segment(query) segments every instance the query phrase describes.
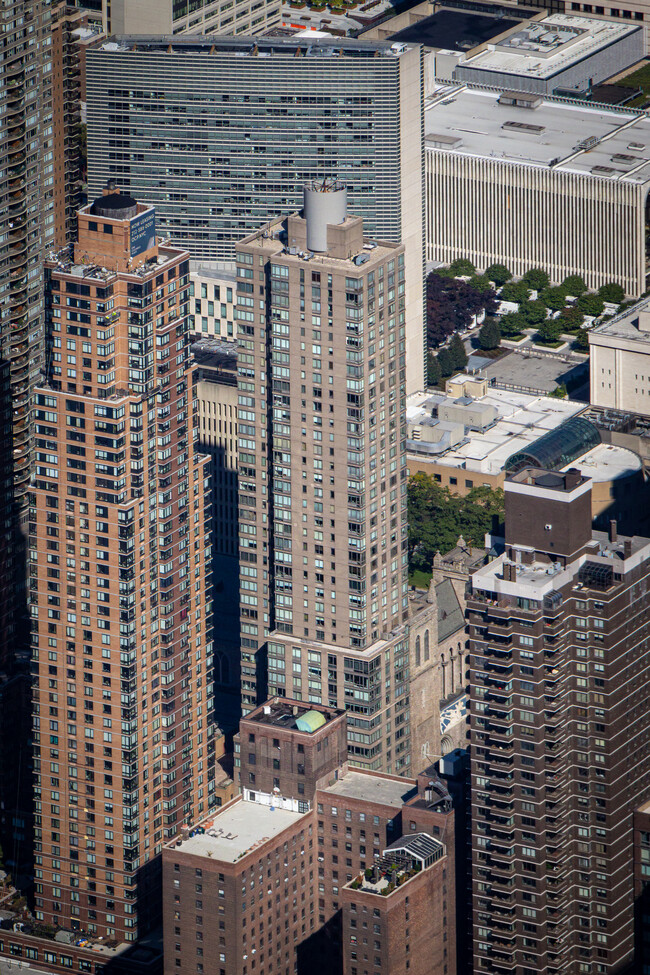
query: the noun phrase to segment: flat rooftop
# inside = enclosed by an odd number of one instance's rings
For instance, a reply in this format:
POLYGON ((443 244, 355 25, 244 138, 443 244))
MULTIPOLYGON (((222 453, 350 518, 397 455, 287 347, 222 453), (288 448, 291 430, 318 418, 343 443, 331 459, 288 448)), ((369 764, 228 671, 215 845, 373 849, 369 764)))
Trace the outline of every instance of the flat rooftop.
POLYGON ((521 25, 506 37, 466 60, 459 66, 509 74, 544 79, 549 78, 629 35, 642 30, 641 26, 562 14, 553 14, 540 21, 532 21, 521 25))
POLYGON ((341 716, 345 712, 331 708, 326 708, 316 705, 303 705, 293 701, 282 699, 275 699, 267 702, 246 715, 243 720, 288 729, 296 729, 299 720, 312 713, 323 716, 324 722, 320 727, 341 716))
POLYGON ((419 44, 439 50, 466 51, 487 42, 520 24, 519 20, 507 18, 495 11, 493 15, 466 10, 443 9, 403 29, 391 36, 392 41, 419 44))
POLYGON ((650 353, 650 331, 641 331, 638 326, 640 314, 650 317, 650 297, 640 301, 613 318, 609 321, 597 326, 589 331, 590 343, 608 345, 608 339, 618 339, 640 345, 638 351, 644 353, 650 353))
MULTIPOLYGON (((350 274, 361 274, 392 255, 401 244, 364 236, 360 251, 348 257, 337 257, 328 252, 320 252, 300 251, 288 244, 287 237, 287 218, 280 217, 268 224, 264 230, 258 230, 239 241, 239 245, 255 245, 258 253, 269 257, 280 256, 293 262, 307 263, 324 268, 330 266, 338 269, 342 267, 349 268, 350 274)), ((342 227, 357 220, 355 216, 350 214, 337 226, 342 227)))
POLYGON ((323 791, 330 795, 351 798, 399 808, 417 793, 417 788, 411 781, 397 777, 385 777, 350 770, 336 782, 323 791))
MULTIPOLYGON (((448 467, 462 468, 468 472, 498 474, 510 456, 528 446, 570 418, 579 414, 585 409, 586 404, 489 387, 487 395, 475 402, 495 406, 498 418, 495 424, 482 433, 473 430, 468 441, 442 454, 429 457, 408 449, 408 459, 414 466, 418 460, 438 463, 448 467)), ((431 415, 431 409, 445 400, 445 394, 417 393, 407 399, 407 421, 416 423, 419 417, 431 415)))
POLYGON ((307 814, 294 812, 286 809, 274 808, 258 803, 241 799, 216 814, 214 817, 202 821, 201 827, 205 829, 205 834, 197 833, 174 847, 180 851, 202 857, 210 857, 215 860, 230 863, 234 863, 253 849, 272 839, 287 828, 295 824, 307 814))
POLYGON ((640 457, 631 450, 611 444, 602 443, 592 449, 561 469, 566 472, 570 467, 578 467, 584 475, 590 477, 593 482, 607 482, 631 475, 641 470, 643 465, 640 457))
POLYGON ((443 151, 461 155, 504 160, 519 164, 644 185, 650 182, 650 116, 640 110, 597 106, 590 107, 588 103, 543 96, 527 96, 536 107, 526 108, 519 104, 511 105, 500 99, 503 92, 468 86, 442 86, 427 101, 425 112, 425 144, 428 150, 443 151))
POLYGON ((87 53, 89 58, 109 53, 161 54, 170 57, 174 55, 208 55, 216 57, 226 55, 245 57, 295 56, 298 48, 303 56, 318 58, 346 57, 353 58, 375 57, 377 53, 396 58, 410 49, 406 44, 392 41, 368 40, 340 37, 309 38, 309 44, 305 39, 292 36, 279 37, 212 35, 114 35, 101 45, 87 53))

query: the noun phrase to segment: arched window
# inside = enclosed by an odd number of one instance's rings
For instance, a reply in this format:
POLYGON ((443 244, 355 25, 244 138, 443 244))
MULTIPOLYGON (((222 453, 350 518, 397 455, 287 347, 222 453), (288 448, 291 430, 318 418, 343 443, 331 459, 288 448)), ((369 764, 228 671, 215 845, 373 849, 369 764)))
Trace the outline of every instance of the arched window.
POLYGON ((429 631, 428 629, 427 629, 424 636, 424 658, 425 662, 429 661, 430 657, 429 631))
POLYGON ((418 635, 415 642, 415 663, 416 667, 420 666, 421 660, 421 643, 420 636, 418 635))
POLYGON ((446 683, 445 666, 445 662, 444 653, 440 656, 441 670, 441 699, 444 699, 446 696, 446 683))
POLYGON ((453 695, 455 684, 453 647, 450 647, 449 655, 450 667, 449 666, 450 674, 450 686, 449 693, 453 695))

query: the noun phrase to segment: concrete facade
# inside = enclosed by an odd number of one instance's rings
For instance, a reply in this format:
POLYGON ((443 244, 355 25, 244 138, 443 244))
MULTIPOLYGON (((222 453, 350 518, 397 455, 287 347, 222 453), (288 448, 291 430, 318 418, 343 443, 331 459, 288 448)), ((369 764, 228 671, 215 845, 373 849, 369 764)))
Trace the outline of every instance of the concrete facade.
POLYGON ((299 39, 285 38, 184 37, 174 48, 174 38, 122 36, 87 54, 88 150, 91 193, 97 191, 108 177, 118 177, 123 188, 155 205, 162 230, 189 250, 196 262, 233 261, 237 241, 263 227, 266 221, 288 215, 302 205, 302 184, 332 173, 347 185, 349 210, 362 217, 368 237, 405 243, 406 251, 406 323, 407 384, 409 392, 424 388, 424 258, 423 97, 422 53, 420 47, 340 38, 299 39), (188 147, 188 130, 196 134, 188 147))
POLYGON ((235 0, 231 3, 224 0, 101 0, 103 29, 106 34, 118 33, 171 35, 224 33, 231 34, 259 34, 279 25, 281 18, 281 0, 271 0, 267 3, 262 0, 235 0))

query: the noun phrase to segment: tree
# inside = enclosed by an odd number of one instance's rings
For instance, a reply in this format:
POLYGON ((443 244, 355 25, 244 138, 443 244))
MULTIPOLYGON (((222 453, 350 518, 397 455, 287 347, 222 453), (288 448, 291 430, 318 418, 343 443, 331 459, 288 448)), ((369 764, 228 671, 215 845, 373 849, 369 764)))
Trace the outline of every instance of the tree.
POLYGON ((561 325, 559 320, 555 319, 548 319, 540 324, 538 331, 538 339, 545 343, 553 343, 558 341, 561 333, 561 325))
POLYGON ((520 313, 524 318, 528 326, 532 327, 536 327, 542 324, 547 319, 547 308, 543 301, 538 300, 526 302, 520 307, 520 313))
POLYGON ((517 302, 521 304, 529 299, 529 286, 523 281, 516 282, 508 281, 503 287, 499 297, 503 300, 517 302))
POLYGON ((467 259, 461 258, 454 260, 450 265, 450 271, 455 275, 473 275, 476 270, 475 265, 467 259))
POLYGON ((539 268, 531 268, 523 275, 522 279, 530 289, 539 291, 547 287, 549 283, 549 278, 547 273, 543 270, 539 268))
POLYGON ((490 317, 483 325, 479 333, 479 342, 480 348, 486 351, 492 350, 499 347, 501 340, 501 334, 499 326, 495 320, 490 317))
POLYGON ((464 345, 458 333, 455 333, 451 340, 448 348, 453 361, 454 369, 459 371, 464 369, 466 367, 468 360, 464 345))
POLYGON ((441 369, 442 377, 446 378, 452 375, 455 370, 452 356, 450 352, 447 348, 442 348, 438 354, 437 358, 440 369, 441 369))
POLYGON ((578 296, 587 290, 586 284, 581 276, 577 275, 569 275, 562 281, 562 287, 565 291, 567 295, 578 296))
POLYGON ((582 326, 584 319, 584 313, 576 306, 568 306, 562 311, 558 321, 562 330, 567 331, 574 331, 582 326))
POLYGON ((608 282, 600 287, 598 293, 604 301, 619 304, 625 299, 625 289, 620 285, 613 282, 608 282))
POLYGON ((586 329, 580 328, 577 332, 575 339, 574 344, 577 349, 581 351, 588 351, 589 347, 588 332, 586 329))
POLYGON ((563 288, 545 288, 540 295, 540 300, 543 301, 547 308, 553 311, 561 311, 566 305, 566 293, 563 288))
POLYGON ((487 314, 494 314, 498 303, 494 291, 482 293, 465 281, 443 276, 433 272, 427 276, 426 292, 427 296, 427 336, 429 348, 435 348, 444 343, 454 332, 468 327, 473 317, 485 309, 487 314))
POLYGON ((595 317, 603 313, 604 307, 604 300, 600 294, 587 294, 583 294, 578 298, 577 307, 579 311, 586 315, 595 317))
POLYGON ((509 337, 519 335, 527 325, 525 318, 521 312, 511 312, 501 316, 499 322, 499 328, 502 336, 509 337))
POLYGON ((563 384, 555 386, 554 390, 549 393, 550 397, 561 399, 566 399, 568 395, 567 387, 563 384))
POLYGON ((442 378, 442 374, 438 360, 436 356, 429 352, 427 358, 427 381, 429 386, 437 386, 440 382, 442 378))
POLYGON ((454 547, 460 534, 476 543, 481 542, 485 533, 492 527, 492 519, 494 515, 502 517, 504 508, 504 494, 502 489, 474 488, 464 497, 453 496, 448 488, 441 487, 431 475, 420 473, 410 478, 408 484, 408 541, 410 570, 419 569, 429 572, 436 550, 444 554, 454 547))
POLYGON ((490 280, 498 287, 504 285, 512 276, 510 271, 504 264, 496 263, 488 267, 485 272, 485 276, 490 280))
POLYGON ((483 294, 493 291, 492 281, 485 275, 474 275, 468 283, 479 292, 483 294))

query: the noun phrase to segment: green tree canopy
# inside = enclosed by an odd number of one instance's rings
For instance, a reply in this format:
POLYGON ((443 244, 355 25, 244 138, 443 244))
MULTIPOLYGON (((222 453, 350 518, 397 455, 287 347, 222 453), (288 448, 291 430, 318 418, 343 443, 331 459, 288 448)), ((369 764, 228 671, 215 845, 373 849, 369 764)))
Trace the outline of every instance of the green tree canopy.
POLYGON ((498 287, 499 287, 506 283, 512 276, 510 271, 504 264, 496 263, 488 267, 485 272, 485 276, 490 280, 498 287))
POLYGON ((557 342, 561 334, 562 327, 559 319, 548 319, 540 324, 538 331, 538 336, 541 341, 547 343, 557 342))
POLYGON ((463 276, 468 275, 473 275, 476 270, 475 265, 467 259, 463 258, 459 258, 451 263, 449 269, 455 275, 463 276))
POLYGON ((499 320, 499 328, 502 336, 507 337, 519 334, 528 326, 525 318, 521 312, 512 312, 501 316, 499 320))
POLYGON ((576 334, 574 343, 576 348, 582 351, 588 351, 589 345, 588 334, 588 330, 581 328, 579 328, 576 334))
POLYGON ((427 358, 427 381, 430 386, 437 386, 440 382, 442 378, 442 372, 437 357, 429 352, 427 358))
POLYGON ((540 300, 525 302, 520 309, 520 314, 522 314, 527 324, 531 327, 536 327, 542 324, 547 319, 547 308, 544 302, 540 300))
POLYGON ((448 348, 442 348, 438 354, 437 358, 440 369, 441 369, 442 377, 446 378, 452 375, 455 370, 454 365, 453 358, 448 348))
POLYGON ((504 490, 479 487, 471 489, 465 497, 453 496, 448 488, 442 488, 431 475, 419 473, 408 479, 408 524, 409 568, 430 572, 433 558, 438 550, 444 554, 454 547, 461 533, 468 543, 482 546, 485 533, 491 529, 493 514, 502 517, 504 509, 504 490))
POLYGON ((523 281, 516 282, 508 281, 504 285, 499 296, 501 300, 521 303, 526 302, 529 298, 529 286, 523 281))
POLYGON ((492 281, 485 275, 474 275, 468 283, 479 292, 483 294, 493 291, 492 281))
POLYGON ((604 307, 604 300, 601 295, 585 293, 579 296, 577 304, 579 311, 586 315, 595 317, 603 313, 604 307))
POLYGON ((581 276, 577 275, 569 275, 562 281, 562 287, 565 291, 567 295, 578 296, 587 290, 586 284, 581 276))
POLYGON ((576 306, 567 306, 561 313, 559 320, 562 329, 567 330, 573 330, 580 327, 584 320, 584 313, 576 306))
POLYGON ((620 304, 625 299, 625 289, 620 285, 613 282, 608 282, 600 287, 598 293, 604 301, 620 304))
POLYGON ((547 287, 549 283, 549 278, 547 273, 543 270, 539 268, 531 268, 525 272, 522 279, 531 289, 539 291, 547 287))
POLYGON ((543 290, 540 295, 540 300, 543 301, 547 308, 553 311, 560 311, 566 306, 566 291, 562 288, 559 287, 555 288, 548 288, 543 290))
POLYGON ((452 338, 449 344, 449 350, 454 366, 454 370, 461 371, 466 367, 468 359, 464 345, 458 333, 455 333, 452 338))
POLYGON ((499 347, 501 340, 501 334, 499 326, 495 320, 490 318, 486 320, 479 332, 479 342, 480 348, 487 351, 495 349, 499 347))

